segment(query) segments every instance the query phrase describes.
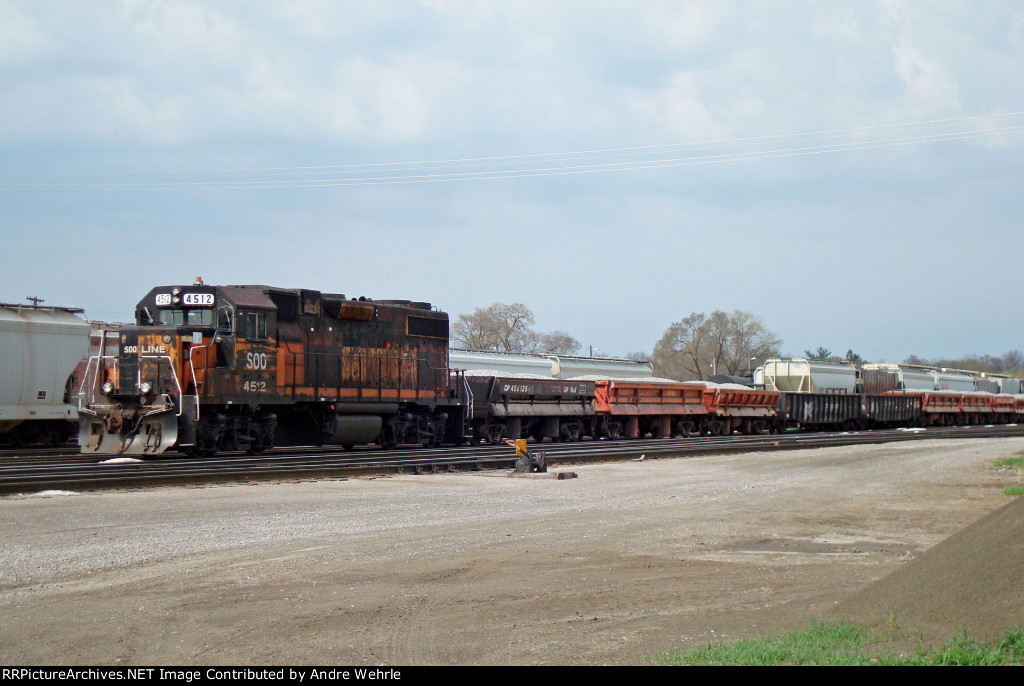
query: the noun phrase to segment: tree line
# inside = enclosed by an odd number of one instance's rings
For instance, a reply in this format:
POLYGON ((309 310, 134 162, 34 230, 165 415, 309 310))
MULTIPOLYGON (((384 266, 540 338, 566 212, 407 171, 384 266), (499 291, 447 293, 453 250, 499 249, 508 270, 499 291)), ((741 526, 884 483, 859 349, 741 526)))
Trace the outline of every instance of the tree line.
MULTIPOLYGON (((681 380, 703 380, 715 375, 748 376, 769 357, 780 357, 781 338, 769 329, 763 319, 753 313, 737 310, 730 312, 715 310, 709 314, 694 312, 676 322, 671 323, 650 354, 631 352, 625 356, 631 359, 651 359, 656 376, 681 380)), ((459 316, 451 327, 451 340, 456 347, 485 351, 563 354, 581 353, 581 343, 564 331, 541 332, 534 330, 535 318, 531 310, 521 303, 495 303, 486 308, 477 308, 472 314, 459 316)), ((1011 350, 998 357, 988 355, 928 360, 911 354, 903 363, 1023 376, 1024 372, 1024 351, 1011 350)), ((804 350, 805 358, 860 363, 867 361, 850 349, 842 356, 820 345, 816 350, 804 350)))
POLYGON ((1002 356, 980 355, 971 355, 958 358, 943 358, 927 359, 912 355, 908 356, 904 361, 905 364, 913 364, 967 370, 980 372, 1005 374, 1020 376, 1024 373, 1024 351, 1016 349, 1005 352, 1002 356))

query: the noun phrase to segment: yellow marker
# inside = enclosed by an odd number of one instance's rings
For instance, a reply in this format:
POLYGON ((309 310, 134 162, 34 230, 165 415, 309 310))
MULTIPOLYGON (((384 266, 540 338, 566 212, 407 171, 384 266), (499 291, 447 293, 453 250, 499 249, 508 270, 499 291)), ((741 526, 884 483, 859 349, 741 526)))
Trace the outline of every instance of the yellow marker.
POLYGON ((516 439, 515 442, 516 453, 517 457, 521 457, 527 454, 527 443, 526 439, 516 439))

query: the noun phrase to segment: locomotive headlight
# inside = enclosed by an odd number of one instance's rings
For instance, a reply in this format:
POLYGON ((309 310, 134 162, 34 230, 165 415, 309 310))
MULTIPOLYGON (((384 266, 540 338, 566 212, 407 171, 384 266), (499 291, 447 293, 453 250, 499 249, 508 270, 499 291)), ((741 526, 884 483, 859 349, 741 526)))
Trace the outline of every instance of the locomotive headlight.
POLYGON ((107 381, 102 384, 102 389, 103 393, 109 395, 114 389, 114 385, 111 381, 107 381))
POLYGON ((140 383, 139 388, 140 392, 144 395, 148 395, 152 390, 152 386, 149 382, 145 382, 140 383))

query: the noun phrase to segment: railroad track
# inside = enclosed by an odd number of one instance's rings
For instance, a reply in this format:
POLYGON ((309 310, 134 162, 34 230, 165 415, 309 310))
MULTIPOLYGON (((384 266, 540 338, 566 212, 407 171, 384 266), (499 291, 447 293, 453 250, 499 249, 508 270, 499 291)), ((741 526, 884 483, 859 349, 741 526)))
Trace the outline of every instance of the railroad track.
MULTIPOLYGON (((33 493, 48 490, 68 490, 81 491, 165 486, 349 477, 379 474, 512 468, 516 458, 510 447, 481 445, 429 450, 420 448, 391 451, 364 448, 347 452, 334 448, 277 449, 254 457, 240 452, 199 459, 176 456, 142 461, 124 458, 71 454, 67 450, 19 455, 9 454, 0 458, 0 495, 33 493)), ((530 444, 530 450, 543 452, 549 466, 645 458, 692 457, 702 455, 824 447, 941 438, 975 438, 1024 436, 1024 425, 929 428, 925 430, 901 430, 818 434, 794 433, 771 435, 530 444)))

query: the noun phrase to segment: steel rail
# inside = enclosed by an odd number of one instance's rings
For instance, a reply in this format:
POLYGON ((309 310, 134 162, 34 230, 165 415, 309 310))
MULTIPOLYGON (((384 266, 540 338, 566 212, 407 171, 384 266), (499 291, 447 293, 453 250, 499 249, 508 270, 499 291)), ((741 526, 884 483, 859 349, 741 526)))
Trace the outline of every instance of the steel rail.
MULTIPOLYGON (((27 457, 0 463, 0 493, 5 495, 53 490, 95 490, 260 481, 350 477, 376 474, 510 468, 516 459, 508 446, 479 445, 437 449, 410 448, 396 452, 370 448, 345 451, 334 448, 281 449, 253 457, 240 452, 208 458, 176 458, 112 463, 92 455, 27 457)), ((789 433, 760 436, 741 436, 529 444, 530 451, 543 452, 549 466, 645 458, 694 457, 704 455, 785 450, 931 439, 952 439, 1024 436, 1024 425, 980 426, 938 427, 925 430, 864 431, 833 434, 789 433)))

